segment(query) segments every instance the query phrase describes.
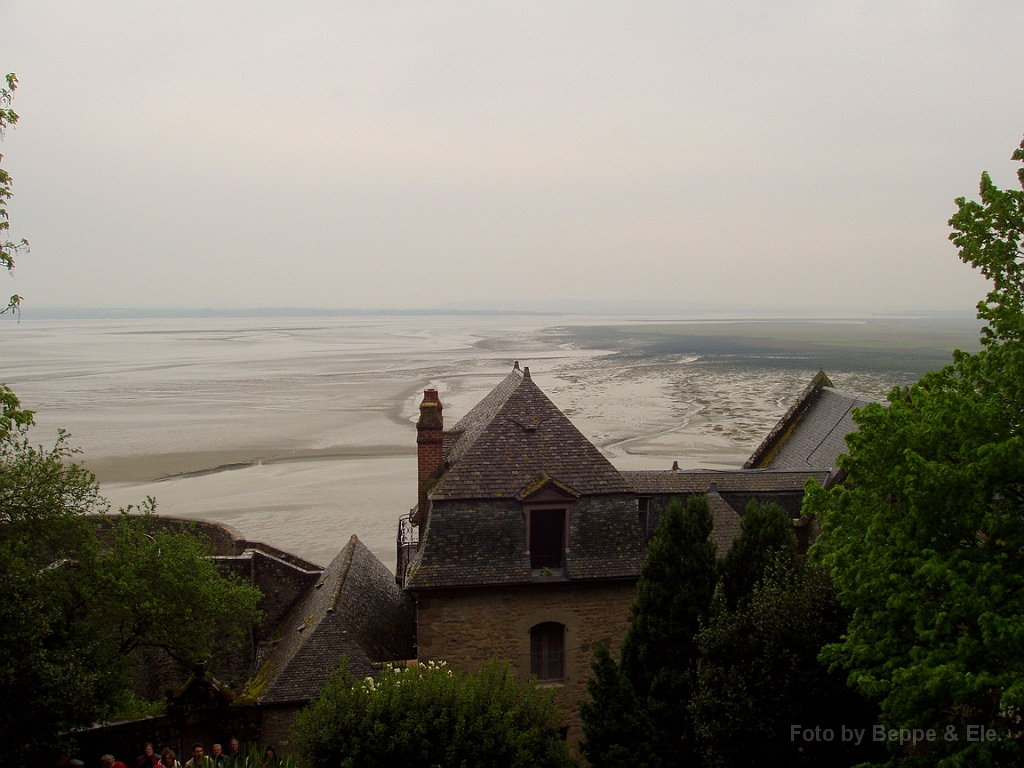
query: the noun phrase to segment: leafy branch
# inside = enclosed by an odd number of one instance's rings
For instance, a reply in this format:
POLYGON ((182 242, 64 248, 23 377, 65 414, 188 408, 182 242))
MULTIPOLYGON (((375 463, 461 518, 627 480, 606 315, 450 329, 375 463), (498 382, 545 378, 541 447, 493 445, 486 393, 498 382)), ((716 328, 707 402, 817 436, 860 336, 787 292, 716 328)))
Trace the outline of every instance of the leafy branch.
MULTIPOLYGON (((16 242, 6 238, 10 225, 7 204, 12 196, 12 178, 6 170, 0 167, 0 237, 5 238, 0 241, 0 266, 11 273, 15 265, 15 255, 23 250, 27 252, 30 244, 23 238, 16 242)), ((6 75, 6 87, 0 88, 0 140, 4 136, 8 127, 16 125, 19 116, 11 107, 18 81, 15 73, 10 73, 6 75)), ((16 294, 9 298, 5 307, 0 310, 0 314, 18 311, 22 297, 16 294)), ((0 154, 0 163, 4 155, 0 154)))

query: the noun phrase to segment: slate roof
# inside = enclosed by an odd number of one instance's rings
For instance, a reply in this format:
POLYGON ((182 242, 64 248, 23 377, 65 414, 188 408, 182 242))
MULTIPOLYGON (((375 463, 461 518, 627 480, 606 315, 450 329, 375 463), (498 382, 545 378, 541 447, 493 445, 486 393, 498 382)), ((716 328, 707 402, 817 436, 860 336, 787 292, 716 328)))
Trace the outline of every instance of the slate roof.
POLYGON ((579 495, 632 493, 633 489, 610 463, 532 381, 528 368, 521 372, 515 370, 457 424, 453 432, 462 432, 446 457, 449 467, 429 492, 430 500, 515 498, 543 472, 579 495))
POLYGON ((264 660, 246 691, 261 703, 272 704, 306 702, 316 697, 346 655, 349 660, 349 671, 358 678, 375 674, 372 662, 414 658, 415 613, 410 599, 396 584, 390 571, 353 535, 346 546, 325 570, 320 581, 306 593, 275 633, 273 649, 264 660))
POLYGON ((786 413, 744 465, 744 469, 811 468, 835 468, 838 456, 846 451, 845 436, 857 428, 852 417, 853 408, 866 406, 872 400, 837 390, 824 371, 819 371, 795 403, 786 413))
POLYGON ((637 578, 644 558, 644 544, 635 505, 635 490, 625 479, 534 383, 527 368, 521 371, 517 367, 446 435, 445 456, 447 467, 429 493, 430 507, 419 548, 404 576, 408 589, 535 583, 527 548, 524 509, 532 502, 564 504, 570 513, 565 568, 554 580, 637 578))
POLYGON ((741 534, 741 518, 734 508, 725 501, 718 492, 709 492, 707 496, 713 520, 713 528, 710 539, 716 544, 716 553, 718 557, 723 557, 727 553, 733 542, 741 534))
MULTIPOLYGON (((407 589, 417 590, 477 586, 494 586, 533 583, 546 580, 532 573, 525 538, 525 522, 522 503, 515 499, 459 500, 441 503, 432 509, 421 546, 409 566, 405 583, 407 589)), ((645 547, 633 495, 616 494, 578 498, 566 503, 569 514, 569 531, 564 573, 546 581, 638 578, 645 556, 645 547)))
POLYGON ((453 464, 459 460, 472 445, 501 409, 511 395, 523 381, 524 375, 517 361, 514 369, 451 429, 445 431, 444 459, 449 464, 453 464))
POLYGON ((667 495, 685 495, 708 492, 711 483, 715 483, 719 493, 752 493, 801 492, 807 479, 812 478, 824 485, 830 473, 828 469, 804 469, 775 469, 711 470, 701 469, 650 471, 625 471, 621 473, 640 496, 667 495))

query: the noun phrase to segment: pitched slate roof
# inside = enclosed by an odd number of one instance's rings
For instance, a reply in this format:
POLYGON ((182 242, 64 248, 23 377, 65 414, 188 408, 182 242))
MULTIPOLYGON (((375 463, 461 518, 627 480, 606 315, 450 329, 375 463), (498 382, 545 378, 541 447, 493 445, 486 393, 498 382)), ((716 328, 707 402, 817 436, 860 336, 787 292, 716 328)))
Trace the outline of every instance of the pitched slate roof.
POLYGON ((244 694, 262 703, 304 702, 315 698, 345 657, 349 658, 349 670, 356 678, 374 674, 373 662, 414 658, 415 615, 411 600, 398 588, 390 571, 353 535, 346 546, 325 570, 320 581, 310 589, 279 627, 275 635, 273 649, 263 662, 244 694))
POLYGON ((523 381, 524 375, 517 361, 514 369, 451 429, 445 431, 444 459, 449 464, 453 464, 459 460, 472 445, 501 409, 511 395, 523 381))
POLYGON ((447 467, 429 493, 430 505, 420 547, 404 576, 406 587, 413 590, 465 586, 500 585, 536 582, 527 549, 524 508, 532 503, 564 504, 569 513, 565 568, 561 580, 636 578, 644 559, 644 545, 635 506, 635 491, 623 477, 533 382, 528 368, 521 371, 517 367, 446 435, 445 456, 447 467))
MULTIPOLYGON (((544 582, 532 570, 527 546, 523 506, 519 500, 502 498, 490 500, 462 500, 444 501, 432 508, 421 545, 404 576, 406 589, 419 590, 476 586, 495 586, 544 582)), ((638 577, 645 557, 644 543, 633 494, 612 494, 567 500, 569 531, 564 572, 549 581, 570 581, 578 579, 621 579, 638 577)))
POLYGON ((803 469, 754 469, 732 470, 715 470, 697 469, 654 471, 625 471, 621 473, 633 487, 638 495, 685 495, 707 492, 713 482, 720 493, 752 493, 801 492, 808 478, 812 478, 824 485, 830 473, 827 469, 803 469))
POLYGON ((449 467, 429 492, 430 500, 515 498, 543 472, 564 486, 581 495, 632 493, 633 489, 610 463, 531 380, 528 367, 521 373, 515 369, 452 430, 461 433, 446 457, 449 467))
POLYGON ((716 555, 721 558, 727 553, 733 542, 741 534, 741 516, 716 492, 709 492, 707 496, 713 520, 713 528, 710 539, 716 544, 716 555))
POLYGON ((837 457, 846 451, 845 435, 857 429, 852 417, 852 408, 865 406, 872 400, 837 390, 824 371, 819 371, 795 403, 780 420, 744 465, 744 469, 807 468, 830 468, 836 466, 837 457))

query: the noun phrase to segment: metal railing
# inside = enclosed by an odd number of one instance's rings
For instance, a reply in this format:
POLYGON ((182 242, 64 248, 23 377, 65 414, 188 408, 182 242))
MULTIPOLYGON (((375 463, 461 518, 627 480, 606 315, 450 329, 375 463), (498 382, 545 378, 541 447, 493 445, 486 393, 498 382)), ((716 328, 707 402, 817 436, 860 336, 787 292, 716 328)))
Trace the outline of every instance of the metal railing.
POLYGON ((409 564, 418 550, 419 542, 418 509, 414 507, 407 514, 399 518, 396 542, 397 549, 396 568, 396 582, 404 588, 409 564))

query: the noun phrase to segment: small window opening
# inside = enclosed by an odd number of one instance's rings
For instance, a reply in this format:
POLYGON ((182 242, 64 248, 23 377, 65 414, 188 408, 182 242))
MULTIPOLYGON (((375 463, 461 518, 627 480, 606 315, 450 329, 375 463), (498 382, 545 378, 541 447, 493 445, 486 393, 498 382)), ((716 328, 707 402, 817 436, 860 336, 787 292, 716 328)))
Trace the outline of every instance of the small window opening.
POLYGON ((556 682, 564 679, 564 660, 565 626, 555 622, 546 622, 535 626, 530 630, 531 650, 531 674, 536 676, 537 680, 541 682, 556 682))
POLYGON ((638 518, 641 530, 645 540, 648 538, 649 506, 650 498, 642 497, 637 499, 638 518))
POLYGON ((565 545, 565 509, 535 509, 530 511, 529 528, 529 549, 532 569, 554 568, 563 568, 565 545))

